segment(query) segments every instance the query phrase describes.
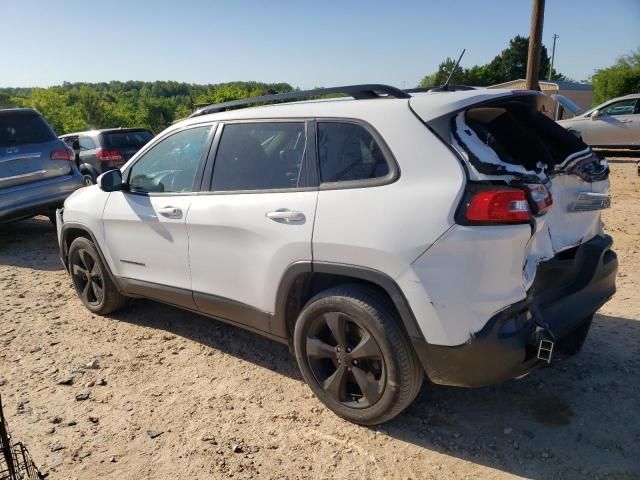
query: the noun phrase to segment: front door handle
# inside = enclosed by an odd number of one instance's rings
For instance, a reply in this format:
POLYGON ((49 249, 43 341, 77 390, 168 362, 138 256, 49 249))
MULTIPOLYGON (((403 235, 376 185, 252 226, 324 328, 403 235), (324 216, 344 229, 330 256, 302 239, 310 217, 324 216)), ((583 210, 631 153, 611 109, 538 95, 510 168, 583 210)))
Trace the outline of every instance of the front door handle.
POLYGON ((178 219, 182 218, 182 210, 179 208, 171 206, 165 206, 167 207, 160 208, 158 211, 159 214, 165 217, 173 219, 178 219))
POLYGON ((266 213, 266 217, 277 222, 286 223, 300 222, 304 221, 306 217, 305 217, 304 213, 298 211, 294 211, 286 209, 278 209, 278 210, 266 213))

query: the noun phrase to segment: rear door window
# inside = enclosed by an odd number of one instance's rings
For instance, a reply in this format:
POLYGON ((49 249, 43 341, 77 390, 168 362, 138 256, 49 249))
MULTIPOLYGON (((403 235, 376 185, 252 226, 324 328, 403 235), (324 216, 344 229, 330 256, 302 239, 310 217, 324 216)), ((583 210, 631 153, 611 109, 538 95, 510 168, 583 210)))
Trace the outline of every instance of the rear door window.
POLYGON ((343 122, 324 122, 320 121, 317 128, 318 134, 318 154, 321 182, 326 183, 369 180, 384 177, 390 174, 389 164, 378 143, 367 129, 358 124, 343 122))
POLYGON ((43 118, 35 114, 11 113, 9 114, 0 114, 0 146, 5 147, 24 144, 36 144, 48 142, 56 138, 53 132, 43 118))
POLYGON ((225 124, 215 159, 213 177, 212 190, 217 191, 288 189, 306 186, 303 164, 306 150, 305 122, 260 122, 258 123, 225 124))

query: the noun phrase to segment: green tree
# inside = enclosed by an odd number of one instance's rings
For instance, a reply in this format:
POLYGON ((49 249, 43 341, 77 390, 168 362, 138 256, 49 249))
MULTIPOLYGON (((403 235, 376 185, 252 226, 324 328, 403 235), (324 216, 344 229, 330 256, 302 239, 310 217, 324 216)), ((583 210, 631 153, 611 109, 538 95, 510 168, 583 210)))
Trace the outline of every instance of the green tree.
POLYGON ((48 121, 53 128, 58 134, 84 127, 84 124, 78 116, 79 109, 71 92, 61 87, 54 87, 49 89, 39 88, 35 88, 31 91, 29 96, 22 96, 13 98, 17 106, 34 108, 40 112, 48 121))
MULTIPOLYGON (((418 86, 424 88, 438 86, 444 84, 456 65, 456 60, 449 57, 447 57, 439 66, 437 71, 433 74, 425 76, 421 81, 418 86)), ((466 71, 462 68, 458 68, 455 73, 454 73, 450 82, 452 84, 465 84, 466 78, 466 71)))
POLYGON ((606 68, 597 70, 592 78, 593 88, 593 104, 597 105, 609 99, 632 93, 636 93, 640 92, 640 49, 637 49, 629 54, 620 57, 613 66, 606 68))

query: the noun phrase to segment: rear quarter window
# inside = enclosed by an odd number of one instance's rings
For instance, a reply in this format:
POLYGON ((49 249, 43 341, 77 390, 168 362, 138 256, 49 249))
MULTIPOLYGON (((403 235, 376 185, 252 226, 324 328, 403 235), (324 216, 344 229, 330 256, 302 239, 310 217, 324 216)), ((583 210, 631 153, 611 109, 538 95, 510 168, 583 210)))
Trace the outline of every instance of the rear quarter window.
POLYGON ((354 123, 333 121, 329 122, 318 122, 318 157, 320 170, 321 182, 326 183, 369 180, 387 176, 390 172, 389 164, 380 147, 370 132, 362 126, 354 123))
POLYGON ((25 144, 36 144, 48 142, 56 138, 52 130, 41 116, 33 114, 0 114, 0 146, 4 147, 25 144))

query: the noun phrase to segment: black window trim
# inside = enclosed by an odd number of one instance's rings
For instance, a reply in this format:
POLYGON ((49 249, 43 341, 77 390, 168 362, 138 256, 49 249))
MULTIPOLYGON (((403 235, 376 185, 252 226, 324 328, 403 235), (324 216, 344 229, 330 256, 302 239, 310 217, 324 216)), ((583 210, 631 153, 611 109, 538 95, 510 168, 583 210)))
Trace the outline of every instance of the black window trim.
POLYGON ((315 127, 311 118, 307 117, 279 117, 277 118, 254 118, 221 120, 208 156, 204 177, 199 195, 227 195, 280 193, 297 192, 318 191, 316 175, 317 166, 316 151, 315 127), (306 139, 305 152, 303 163, 306 172, 306 186, 300 187, 263 189, 235 190, 213 190, 213 175, 215 168, 215 160, 225 126, 235 124, 246 124, 247 123, 304 123, 306 139))
POLYGON ((219 129, 219 123, 215 121, 204 122, 186 125, 185 126, 168 132, 160 136, 153 138, 149 143, 144 146, 137 159, 132 163, 122 170, 122 177, 126 187, 123 192, 128 194, 151 197, 163 197, 192 196, 200 193, 206 162, 216 133, 219 129), (157 145, 166 139, 178 133, 192 128, 211 127, 204 146, 194 178, 191 191, 187 192, 144 192, 132 191, 128 188, 131 169, 157 145))
POLYGON ((316 117, 314 123, 316 128, 315 132, 316 154, 316 166, 318 179, 321 179, 319 160, 319 149, 317 148, 318 128, 318 123, 351 123, 362 127, 371 135, 378 145, 388 165, 389 171, 386 175, 379 177, 368 179, 353 180, 347 181, 323 182, 319 184, 319 191, 363 188, 376 187, 392 184, 400 178, 400 168, 391 150, 379 132, 369 123, 361 119, 338 117, 316 117))

